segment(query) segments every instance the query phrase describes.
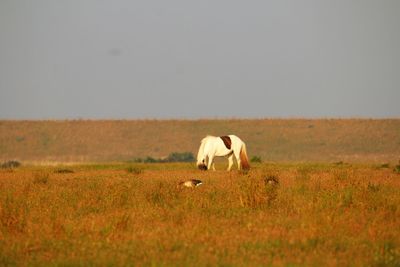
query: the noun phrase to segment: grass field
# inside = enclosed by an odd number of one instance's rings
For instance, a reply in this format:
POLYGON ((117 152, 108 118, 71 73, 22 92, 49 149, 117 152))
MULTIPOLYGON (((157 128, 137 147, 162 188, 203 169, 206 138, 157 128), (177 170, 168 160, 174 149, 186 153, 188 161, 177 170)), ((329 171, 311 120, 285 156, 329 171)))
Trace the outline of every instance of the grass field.
POLYGON ((379 120, 361 119, 266 119, 252 120, 219 120, 124 120, 96 121, 85 120, 65 121, 0 121, 0 161, 15 159, 24 162, 95 162, 128 161, 138 157, 143 158, 148 156, 159 158, 167 156, 173 152, 190 152, 196 155, 201 139, 208 134, 217 136, 231 134, 236 134, 246 142, 248 150, 250 156, 260 156, 264 162, 344 162, 397 163, 400 158, 400 119, 383 119, 379 120))
POLYGON ((0 168, 0 266, 400 266, 400 119, 373 120, 341 119, 309 120, 305 119, 247 120, 186 120, 93 121, 87 120, 65 121, 0 121, 0 163, 9 160, 22 161, 22 166, 15 168, 0 168), (216 172, 202 172, 196 169, 195 163, 131 163, 138 157, 162 158, 173 152, 190 152, 196 155, 201 138, 208 134, 221 135, 235 133, 246 142, 249 156, 258 156, 262 163, 253 163, 249 173, 223 171, 228 163, 219 159, 216 172), (181 180, 199 178, 204 184, 191 190, 177 186, 181 180))
POLYGON ((0 170, 0 266, 230 266, 400 266, 400 175, 394 164, 302 163, 274 163, 254 164, 248 173, 221 171, 227 166, 217 165, 217 172, 203 172, 196 170, 194 164, 107 164, 55 166, 25 166, 15 169, 0 170), (204 184, 194 189, 181 188, 177 187, 178 182, 190 178, 200 178, 204 184), (269 183, 265 180, 275 178, 279 183, 269 183))

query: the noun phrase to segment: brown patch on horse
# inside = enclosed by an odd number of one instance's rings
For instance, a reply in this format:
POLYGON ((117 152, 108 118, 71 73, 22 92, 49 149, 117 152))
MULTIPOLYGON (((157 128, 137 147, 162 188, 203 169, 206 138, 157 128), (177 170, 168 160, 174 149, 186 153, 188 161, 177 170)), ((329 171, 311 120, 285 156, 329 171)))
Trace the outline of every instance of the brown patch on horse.
POLYGON ((220 136, 220 137, 223 141, 227 149, 230 150, 231 148, 231 143, 232 145, 231 138, 228 136, 220 136))

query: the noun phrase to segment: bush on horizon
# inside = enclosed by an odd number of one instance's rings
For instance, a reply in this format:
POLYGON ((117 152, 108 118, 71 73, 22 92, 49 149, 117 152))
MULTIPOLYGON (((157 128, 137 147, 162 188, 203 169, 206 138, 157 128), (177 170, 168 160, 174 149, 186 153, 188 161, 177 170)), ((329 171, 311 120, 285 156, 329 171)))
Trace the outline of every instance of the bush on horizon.
POLYGON ((143 159, 141 158, 137 158, 133 159, 133 162, 138 163, 158 163, 187 162, 194 162, 195 160, 193 153, 189 152, 172 152, 165 158, 154 158, 150 156, 147 156, 147 157, 143 159))

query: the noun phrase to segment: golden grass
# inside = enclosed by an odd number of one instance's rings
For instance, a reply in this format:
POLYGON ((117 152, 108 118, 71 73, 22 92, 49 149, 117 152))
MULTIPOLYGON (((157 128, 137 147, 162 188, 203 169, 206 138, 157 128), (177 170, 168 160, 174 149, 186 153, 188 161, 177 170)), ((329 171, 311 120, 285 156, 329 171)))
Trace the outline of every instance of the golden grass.
POLYGON ((323 119, 319 120, 299 119, 270 119, 248 120, 233 119, 229 120, 121 120, 99 121, 82 120, 70 121, 0 121, 0 161, 15 159, 25 162, 72 162, 127 161, 138 157, 143 158, 149 156, 156 158, 164 157, 173 152, 191 152, 196 156, 200 140, 207 134, 217 135, 235 134, 239 136, 246 142, 249 156, 260 156, 263 161, 294 162, 314 161, 324 162, 328 161, 398 163, 400 152, 400 119, 369 120, 365 119, 323 119))
MULTIPOLYGON (((208 266, 223 265, 263 266, 267 265, 334 266, 398 266, 400 262, 400 175, 393 171, 393 165, 305 164, 257 164, 246 174, 235 171, 199 172, 193 164, 120 164, 25 167, 13 170, 0 170, 0 265, 38 266, 57 265, 142 266, 208 266), (181 180, 197 178, 203 181, 203 185, 194 189, 181 188, 176 186, 181 180), (266 178, 274 177, 279 183, 267 183, 266 178)), ((217 169, 226 168, 218 164, 217 169)))

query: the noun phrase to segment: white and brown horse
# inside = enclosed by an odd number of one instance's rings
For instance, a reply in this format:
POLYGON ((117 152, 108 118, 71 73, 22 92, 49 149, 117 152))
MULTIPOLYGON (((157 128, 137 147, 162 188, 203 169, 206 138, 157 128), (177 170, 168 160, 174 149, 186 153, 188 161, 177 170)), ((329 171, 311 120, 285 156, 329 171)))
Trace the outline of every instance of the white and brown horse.
POLYGON ((217 137, 209 135, 202 139, 200 147, 198 152, 197 159, 197 165, 199 169, 206 170, 210 170, 212 167, 215 171, 215 165, 213 161, 215 156, 222 157, 228 157, 229 164, 228 167, 228 171, 231 170, 233 163, 233 155, 236 158, 239 170, 248 170, 250 167, 245 144, 238 136, 232 135, 217 137))

